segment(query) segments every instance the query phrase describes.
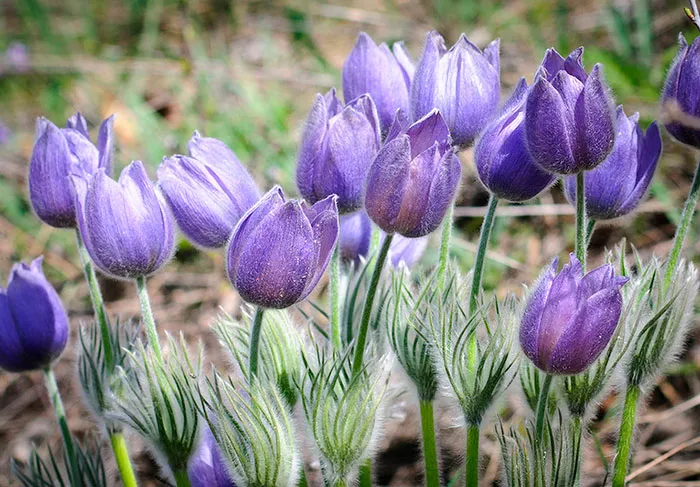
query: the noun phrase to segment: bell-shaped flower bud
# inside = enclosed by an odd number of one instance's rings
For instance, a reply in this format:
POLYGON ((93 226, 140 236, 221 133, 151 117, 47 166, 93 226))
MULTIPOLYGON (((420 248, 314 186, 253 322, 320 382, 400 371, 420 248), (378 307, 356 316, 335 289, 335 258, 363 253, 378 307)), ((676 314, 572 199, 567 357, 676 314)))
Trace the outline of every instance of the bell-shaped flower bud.
POLYGON ((38 257, 29 266, 23 263, 15 264, 11 271, 7 289, 0 288, 0 368, 10 372, 24 372, 48 367, 63 351, 67 342, 69 331, 69 323, 63 306, 57 293, 45 277, 42 270, 43 257, 38 257))
POLYGON ((280 187, 275 187, 242 217, 234 231, 227 252, 227 267, 229 280, 246 302, 267 308, 286 308, 306 298, 314 288, 325 271, 338 238, 338 214, 335 196, 330 196, 309 207, 302 202, 293 200, 286 201, 280 187))
POLYGON ((75 202, 69 176, 76 174, 93 175, 100 167, 109 173, 111 166, 113 144, 112 129, 115 114, 105 120, 100 125, 97 148, 90 140, 86 120, 79 112, 67 121, 67 128, 61 130, 48 120, 41 118, 37 120, 35 142, 30 164, 28 181, 30 200, 35 213, 44 223, 57 228, 75 228, 77 224, 75 202))
POLYGON ((581 262, 571 253, 570 262, 557 274, 557 258, 542 274, 531 292, 521 321, 520 342, 525 355, 538 367, 549 374, 573 375, 583 372, 595 361, 608 344, 618 324, 623 304, 620 288, 629 280, 625 277, 616 276, 612 265, 606 264, 584 275, 581 262))
POLYGON ((525 113, 525 133, 528 149, 533 160, 543 170, 562 175, 574 174, 584 170, 590 170, 603 162, 613 148, 616 133, 614 103, 608 87, 603 78, 602 65, 596 64, 588 76, 582 65, 583 47, 571 52, 566 60, 553 49, 548 50, 536 76, 536 80, 527 97, 525 113))
POLYGON ((386 132, 392 123, 395 113, 399 108, 407 113, 408 107, 412 64, 402 47, 394 48, 394 55, 385 43, 377 46, 368 34, 361 32, 358 37, 355 45, 345 61, 342 74, 343 84, 343 94, 346 101, 355 99, 366 94, 370 95, 376 106, 380 123, 382 128, 382 132, 386 132))
POLYGON ((333 89, 324 96, 319 94, 309 115, 298 155, 297 184, 301 194, 309 203, 315 203, 333 194, 338 196, 337 204, 340 213, 351 213, 363 207, 366 179, 369 168, 379 149, 380 143, 379 123, 373 100, 367 95, 363 95, 350 102, 344 107, 337 97, 333 89))
POLYGON ((220 450, 209 428, 205 426, 199 445, 189 460, 188 471, 188 477, 192 487, 236 487, 235 483, 230 477, 225 463, 220 450))
POLYGON ((200 137, 196 131, 190 142, 191 152, 199 152, 201 159, 177 155, 164 159, 158 169, 158 185, 180 229, 190 241, 205 248, 219 248, 224 246, 230 238, 236 224, 243 214, 259 200, 259 193, 252 178, 226 145, 216 139, 200 137), (221 149, 228 157, 217 158, 216 149, 221 149), (192 147, 205 150, 193 151, 192 147))
POLYGON ((416 68, 411 91, 411 116, 413 120, 421 119, 435 108, 439 109, 448 125, 455 146, 470 146, 481 131, 496 113, 500 96, 500 79, 499 40, 495 40, 489 44, 483 52, 462 34, 449 51, 446 48, 444 38, 434 31, 427 34, 426 41, 422 57, 416 68))
POLYGON ((695 39, 689 47, 684 36, 679 34, 679 51, 670 68, 662 94, 662 101, 667 111, 672 115, 665 125, 670 134, 680 142, 700 149, 700 97, 698 97, 698 87, 700 83, 700 37, 695 39))
POLYGON ((528 87, 525 80, 521 79, 513 94, 504 107, 500 115, 486 127, 475 147, 474 158, 480 180, 489 191, 497 197, 508 201, 521 202, 535 197, 555 182, 558 176, 541 169, 534 163, 527 149, 524 130, 525 108, 528 87))
POLYGON ((365 204, 370 218, 385 232, 391 234, 397 233, 412 238, 425 236, 437 229, 453 201, 461 176, 461 165, 451 146, 448 128, 439 111, 435 110, 407 128, 402 127, 400 113, 387 136, 387 141, 378 154, 369 171, 365 204))
MULTIPOLYGON (((585 175, 586 214, 595 220, 612 219, 632 212, 644 196, 651 182, 662 151, 662 140, 656 122, 652 123, 645 134, 639 126, 639 115, 635 114, 628 118, 620 105, 617 110, 617 134, 613 150, 604 162, 585 175)), ((576 196, 576 176, 565 177, 565 194, 571 204, 575 206, 576 196)))
POLYGON ((117 183, 102 170, 90 177, 83 175, 72 177, 80 232, 90 256, 97 267, 106 274, 117 278, 132 279, 152 274, 169 260, 174 249, 174 223, 162 197, 148 177, 144 165, 139 161, 134 161, 123 170, 117 183))

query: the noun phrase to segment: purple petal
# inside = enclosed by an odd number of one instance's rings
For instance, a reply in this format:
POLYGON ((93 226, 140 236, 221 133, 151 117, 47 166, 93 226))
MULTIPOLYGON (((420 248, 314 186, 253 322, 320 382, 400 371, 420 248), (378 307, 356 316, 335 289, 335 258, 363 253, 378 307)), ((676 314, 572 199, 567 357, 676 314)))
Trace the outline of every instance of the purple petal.
POLYGON ((97 146, 99 153, 99 167, 104 169, 108 175, 112 175, 112 163, 114 147, 113 124, 117 114, 113 114, 101 123, 98 134, 97 146))
POLYGON ((544 368, 539 356, 538 338, 539 338, 543 312, 548 300, 548 298, 558 266, 558 259, 555 257, 549 267, 544 270, 533 287, 528 299, 521 322, 519 337, 522 349, 526 356, 540 368, 544 368))
POLYGON ((654 121, 647 130, 646 136, 641 133, 641 129, 637 126, 638 134, 638 155, 638 164, 636 177, 637 181, 633 190, 628 194, 627 199, 620 204, 618 211, 618 215, 627 214, 635 209, 644 196, 652 180, 659 160, 662 152, 662 141, 658 126, 654 121))
POLYGON ((77 112, 68 119, 66 124, 66 128, 76 130, 82 135, 89 140, 90 137, 89 134, 87 122, 83 115, 79 112, 77 112))
POLYGON ((325 271, 330 261, 332 252, 338 240, 339 227, 338 214, 338 210, 336 202, 336 197, 330 196, 327 198, 317 203, 311 208, 318 213, 310 222, 313 234, 313 243, 318 249, 314 274, 308 281, 304 290, 299 300, 304 299, 315 287, 325 271))
POLYGON ((358 263, 361 257, 366 257, 369 251, 372 229, 371 221, 365 211, 359 211, 349 215, 344 215, 340 217, 339 238, 338 243, 340 250, 340 255, 343 260, 358 263))
POLYGON ((73 170, 81 170, 89 174, 94 174, 98 167, 100 157, 99 152, 89 139, 76 130, 70 129, 63 129, 62 132, 67 142, 72 161, 71 166, 73 170))
POLYGON ((371 219, 383 230, 388 233, 396 233, 395 223, 399 214, 408 182, 411 158, 411 153, 409 136, 401 135, 383 146, 370 168, 368 175, 365 202, 367 212, 371 219))
POLYGON ((400 67, 408 90, 410 91, 411 84, 415 73, 415 67, 406 50, 403 42, 398 42, 393 44, 392 48, 393 54, 400 67))
POLYGON ((535 77, 542 76, 548 81, 552 81, 559 71, 564 70, 565 59, 553 48, 549 48, 546 52, 539 69, 535 77))
POLYGON ((0 354, 0 369, 10 372, 21 372, 33 369, 35 364, 31 357, 26 354, 17 332, 17 328, 11 313, 9 305, 9 301, 5 291, 0 288, 0 350, 2 350, 2 354, 0 354))
POLYGON ((411 99, 410 116, 412 120, 418 120, 426 115, 435 108, 434 95, 436 87, 436 80, 438 63, 446 51, 444 39, 435 31, 427 33, 425 45, 422 56, 416 68, 413 82, 411 86, 411 99))
POLYGON ((483 53, 486 59, 496 72, 500 74, 500 39, 495 39, 484 49, 483 53))
POLYGON ((583 47, 579 47, 570 54, 569 55, 564 62, 563 69, 572 76, 579 80, 581 83, 585 83, 588 76, 582 64, 582 60, 584 49, 583 47))
POLYGON ((395 234, 391 243, 388 257, 393 267, 398 268, 403 265, 409 268, 413 267, 422 257, 429 243, 429 237, 411 238, 406 238, 399 234, 395 234))
POLYGON ((417 121, 407 129, 406 134, 409 136, 411 145, 411 158, 414 158, 418 155, 434 146, 436 142, 443 144, 449 142, 450 133, 449 129, 444 119, 438 110, 432 110, 429 114, 417 121))
POLYGON ((323 152, 323 145, 326 134, 328 122, 328 111, 326 107, 326 99, 321 95, 317 93, 315 102, 313 105, 307 120, 297 158, 297 186, 301 194, 307 201, 315 202, 317 197, 314 189, 315 167, 320 154, 323 152))

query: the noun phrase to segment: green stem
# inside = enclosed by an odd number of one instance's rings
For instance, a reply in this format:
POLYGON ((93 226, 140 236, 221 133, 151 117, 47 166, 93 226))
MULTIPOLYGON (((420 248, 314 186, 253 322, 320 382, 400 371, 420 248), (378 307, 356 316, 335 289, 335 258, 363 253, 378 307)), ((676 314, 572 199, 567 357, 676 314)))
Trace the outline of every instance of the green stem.
POLYGON ((423 452, 425 468, 425 483, 426 487, 440 487, 440 481, 437 446, 436 440, 434 411, 432 401, 420 400, 420 412, 423 442, 423 452))
POLYGON ((153 314, 147 289, 146 278, 141 276, 136 279, 136 284, 141 310, 142 316, 149 345, 152 349, 158 363, 163 364, 163 360, 162 353, 158 337, 155 320, 153 314))
POLYGON ((454 202, 449 208, 446 216, 443 222, 443 226, 441 238, 441 244, 439 258, 439 265, 437 277, 437 281, 440 286, 444 286, 444 279, 449 259, 449 250, 453 224, 454 210, 454 202))
POLYGON ((580 486, 580 476, 582 455, 581 454, 583 430, 582 431, 583 419, 580 415, 572 415, 571 420, 571 439, 573 470, 572 468, 573 476, 573 486, 580 486))
POLYGON ((368 458, 362 465, 360 468, 359 477, 359 483, 360 487, 372 487, 372 478, 371 463, 371 459, 368 458))
POLYGON ((479 424, 469 424, 467 431, 466 460, 466 487, 478 486, 479 476, 479 451, 480 429, 479 424))
POLYGON ((330 290, 330 331, 331 343, 336 350, 342 349, 342 341, 340 325, 340 308, 339 291, 340 269, 340 257, 339 246, 337 243, 332 255, 330 263, 330 290))
POLYGON ((297 487, 308 487, 308 482, 303 462, 302 461, 302 465, 300 469, 300 477, 297 483, 297 487))
POLYGON ((593 218, 589 219, 587 224, 586 241, 586 247, 587 249, 590 245, 591 240, 594 232, 597 221, 593 218))
POLYGON ((673 247, 669 259, 664 277, 663 288, 664 292, 668 289, 679 262, 681 252, 688 229, 692 221, 694 213, 700 194, 700 161, 696 168, 694 177, 681 217, 681 222, 677 228, 673 247))
POLYGON ((183 470, 179 470, 174 472, 174 476, 176 483, 176 487, 192 487, 189 479, 188 474, 186 469, 183 470))
POLYGON ((490 237, 493 226, 496 209, 499 201, 493 193, 490 197, 487 209, 481 228, 477 252, 474 265, 469 303, 469 318, 476 311, 478 296, 481 290, 484 263, 490 237))
POLYGON ((638 385, 631 384, 627 387, 617 449, 617 454, 615 460, 613 481, 612 487, 624 487, 628 468, 630 463, 630 459, 631 445, 635 426, 637 406, 641 391, 638 385))
POLYGON ((585 204, 585 171, 580 171, 576 176, 576 233, 575 252, 576 256, 580 261, 585 273, 586 265, 587 243, 587 230, 585 204))
POLYGON ((89 291, 96 319, 100 332, 102 345, 105 353, 105 363, 109 372, 114 371, 115 359, 112 347, 112 341, 107 314, 94 267, 89 254, 80 235, 80 231, 76 228, 76 240, 80 258, 86 279, 88 283, 89 291))
POLYGON ((125 439, 122 432, 115 432, 110 435, 110 440, 122 481, 124 487, 137 487, 138 484, 129 455, 125 439))
POLYGON ((365 348, 373 304, 377 290, 382 270, 393 238, 393 233, 385 236, 375 265, 367 294, 357 338, 356 346, 353 359, 353 375, 356 376, 362 369, 365 348))
POLYGON ((547 374, 543 383, 538 402, 536 417, 536 435, 535 442, 540 445, 543 443, 545 421, 547 414, 549 393, 553 379, 553 375, 547 374))
POLYGON ((79 470, 73 441, 71 433, 68 427, 63 403, 53 370, 48 366, 44 371, 46 388, 58 421, 64 444, 65 452, 70 464, 71 484, 77 487, 82 485, 82 477, 79 470))
POLYGON ((251 332, 249 358, 249 380, 252 382, 257 375, 258 371, 259 351, 259 347, 263 322, 264 308, 257 306, 255 313, 251 332))

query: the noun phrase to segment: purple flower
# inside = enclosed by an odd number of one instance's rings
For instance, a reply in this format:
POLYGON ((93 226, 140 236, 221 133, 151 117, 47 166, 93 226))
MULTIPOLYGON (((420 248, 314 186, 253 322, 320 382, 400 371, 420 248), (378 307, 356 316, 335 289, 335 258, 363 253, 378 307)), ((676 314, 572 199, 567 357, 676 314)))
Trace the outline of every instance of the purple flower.
POLYGON ((539 368, 548 373, 569 375, 581 373, 591 365, 607 345, 616 329, 622 308, 621 286, 627 281, 627 277, 615 276, 612 265, 604 265, 584 275, 580 261, 571 253, 570 262, 556 275, 558 260, 554 259, 550 267, 544 271, 534 286, 526 305, 520 328, 520 342, 525 355, 539 368))
POLYGON ((391 264, 395 269, 403 265, 410 268, 420 261, 428 245, 429 237, 411 238, 407 238, 400 235, 394 235, 393 239, 390 246, 388 257, 391 264))
POLYGON ((163 199, 149 179, 143 164, 139 161, 134 161, 122 171, 118 182, 113 180, 102 169, 92 176, 81 175, 72 177, 75 194, 78 225, 89 254, 96 265, 102 272, 117 278, 132 279, 148 275, 156 271, 170 259, 174 249, 174 224, 163 199))
POLYGON ((411 116, 414 121, 424 116, 435 108, 439 109, 448 125, 455 145, 462 146, 469 146, 494 115, 498 106, 500 95, 500 79, 499 40, 495 40, 489 44, 483 52, 462 34, 457 42, 447 52, 444 39, 436 32, 428 32, 422 57, 416 69, 411 91, 411 116))
POLYGON ((524 130, 525 106, 528 88, 525 80, 521 79, 513 94, 498 117, 488 125, 475 146, 474 159, 480 180, 489 191, 499 198, 518 202, 532 199, 556 181, 557 176, 540 169, 532 160, 526 146, 524 130))
POLYGON ((199 157, 189 157, 178 155, 169 158, 165 158, 158 169, 158 184, 180 228, 187 238, 196 244, 206 248, 222 248, 228 241, 236 224, 243 214, 259 200, 259 193, 254 181, 229 148, 222 142, 216 139, 200 137, 196 131, 189 143, 190 153, 199 157))
POLYGON ((368 95, 363 95, 343 107, 333 88, 324 96, 319 94, 309 116, 298 155, 297 182, 301 195, 312 204, 334 194, 338 195, 338 206, 340 213, 351 213, 363 207, 367 172, 378 151, 380 144, 379 122, 374 104, 368 95))
POLYGON ((372 232, 372 223, 365 211, 359 211, 352 214, 340 216, 339 237, 338 243, 341 259, 347 262, 351 262, 358 265, 361 257, 367 257, 370 247, 372 232))
POLYGON ((29 170, 29 189, 31 204, 38 217, 48 225, 58 228, 76 228, 76 212, 72 189, 68 177, 73 174, 81 174, 92 175, 102 168, 109 173, 111 168, 113 141, 112 130, 114 115, 103 121, 99 130, 97 147, 90 141, 86 120, 78 112, 67 121, 67 128, 61 129, 42 117, 37 120, 36 137, 29 170))
POLYGON ((548 50, 536 76, 536 80, 527 97, 525 117, 525 132, 528 149, 534 162, 544 170, 561 175, 575 174, 583 170, 590 170, 603 162, 613 148, 615 136, 614 102, 602 75, 602 65, 596 64, 588 76, 582 65, 583 47, 571 52, 566 60, 553 49, 548 50))
POLYGON ((235 482, 231 479, 219 448, 209 428, 206 426, 198 447, 190 458, 188 466, 188 477, 192 487, 236 487, 235 482))
POLYGON ((461 166, 451 146, 448 127, 439 112, 435 110, 406 129, 401 125, 399 113, 388 135, 386 143, 379 152, 369 171, 367 183, 366 210, 372 220, 387 233, 396 233, 413 238, 424 236, 437 229, 454 198, 461 176, 461 166))
MULTIPOLYGON (((698 96, 698 86, 700 86, 700 37, 696 38, 689 47, 683 35, 679 34, 679 51, 670 68, 662 95, 662 103, 665 105, 675 101, 682 113, 696 120, 700 118, 700 96, 698 96)), ((666 128, 672 136, 683 143, 700 149, 700 131, 697 126, 691 127, 681 121, 673 121, 666 124, 666 128)))
POLYGON ((338 238, 338 214, 335 196, 330 196, 309 207, 302 202, 294 200, 286 201, 280 187, 275 187, 242 217, 234 231, 227 252, 227 266, 229 280, 246 302, 269 308, 286 308, 306 298, 314 288, 325 271, 338 238))
POLYGON ((358 37, 356 43, 343 66, 343 92, 345 100, 352 100, 366 94, 370 95, 375 104, 383 133, 387 130, 392 122, 397 109, 408 110, 408 105, 412 64, 401 44, 394 46, 394 55, 385 43, 377 46, 368 34, 361 32, 358 37))
MULTIPOLYGON (((585 174, 586 213, 593 219, 611 219, 627 214, 634 210, 645 194, 653 177, 662 149, 662 141, 658 127, 655 122, 650 125, 645 136, 638 123, 639 114, 635 114, 628 118, 620 105, 617 110, 617 125, 618 131, 613 151, 604 162, 585 174)), ((565 177, 565 193, 568 200, 574 205, 576 200, 576 176, 565 177)))
POLYGON ((10 372, 21 372, 35 370, 47 367, 61 354, 66 345, 69 332, 69 323, 58 294, 44 276, 42 269, 43 257, 38 257, 28 267, 25 263, 14 264, 10 275, 7 290, 0 288, 0 368, 10 372))

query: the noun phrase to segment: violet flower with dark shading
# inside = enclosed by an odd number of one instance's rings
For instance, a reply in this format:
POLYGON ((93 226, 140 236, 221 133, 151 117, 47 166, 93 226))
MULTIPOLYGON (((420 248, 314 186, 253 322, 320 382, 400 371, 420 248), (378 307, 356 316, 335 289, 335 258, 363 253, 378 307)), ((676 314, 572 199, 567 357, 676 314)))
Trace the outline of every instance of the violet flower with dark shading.
POLYGON ((340 256, 343 261, 353 263, 357 266, 360 262, 360 258, 366 258, 369 252, 372 234, 372 223, 369 217, 365 211, 359 211, 352 214, 341 216, 339 222, 339 238, 338 243, 340 252, 340 256))
POLYGON ((219 448, 209 428, 205 426, 199 445, 189 460, 188 469, 188 477, 192 487, 236 487, 235 482, 231 479, 219 448))
POLYGON ((697 93, 700 85, 700 37, 696 38, 689 47, 684 36, 680 34, 678 39, 679 45, 679 51, 670 68, 662 94, 662 104, 667 105, 675 102, 682 116, 690 117, 696 122, 694 126, 681 120, 673 120, 665 124, 669 133, 680 142, 700 149, 700 128, 697 123, 700 118, 700 98, 697 93))
POLYGON ((39 257, 29 265, 18 263, 13 266, 8 282, 7 290, 0 287, 0 368, 10 372, 24 372, 48 367, 63 351, 67 342, 69 331, 69 324, 64 308, 56 291, 44 276, 42 269, 43 257, 39 257))
MULTIPOLYGON (((589 217, 598 220, 615 218, 632 212, 644 196, 651 182, 662 151, 662 142, 658 126, 654 121, 645 134, 638 124, 639 114, 627 117, 621 105, 617 110, 617 126, 618 132, 613 150, 605 161, 594 169, 586 173, 585 182, 586 212, 589 217)), ((571 205, 576 203, 576 176, 565 177, 565 194, 571 205)))

